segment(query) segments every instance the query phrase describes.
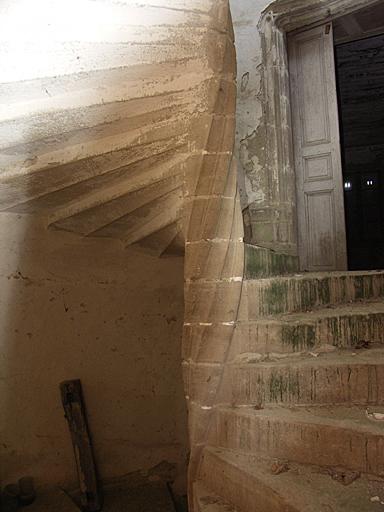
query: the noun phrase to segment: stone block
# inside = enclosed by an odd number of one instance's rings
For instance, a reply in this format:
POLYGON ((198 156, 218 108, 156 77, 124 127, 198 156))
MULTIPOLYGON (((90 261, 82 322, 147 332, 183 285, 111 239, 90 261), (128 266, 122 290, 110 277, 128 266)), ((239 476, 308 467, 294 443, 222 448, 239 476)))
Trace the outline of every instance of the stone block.
POLYGON ((190 359, 193 361, 216 363, 224 363, 233 337, 234 325, 229 325, 215 324, 207 326, 193 324, 195 325, 185 325, 183 333, 183 346, 182 355, 183 359, 190 359))
POLYGON ((242 285, 242 282, 207 282, 185 283, 185 323, 210 323, 233 322, 237 319, 237 315, 242 285))
POLYGON ((208 33, 205 39, 205 47, 207 50, 207 61, 209 69, 215 73, 219 73, 224 76, 226 75, 233 76, 236 72, 236 52, 235 47, 231 38, 231 34, 225 33, 221 34, 213 33, 208 33))
POLYGON ((214 404, 220 384, 222 373, 222 364, 192 362, 188 361, 184 361, 182 364, 185 389, 185 394, 188 398, 188 400, 199 404, 203 407, 210 407, 214 404))
POLYGON ((368 363, 360 356, 355 358, 351 356, 341 359, 333 355, 329 357, 322 355, 321 362, 303 361, 294 361, 279 363, 233 364, 231 372, 233 396, 233 404, 263 406, 263 404, 307 405, 340 404, 384 404, 384 365, 376 361, 373 356, 368 363))
POLYGON ((224 195, 226 188, 231 167, 232 154, 214 154, 206 155, 198 154, 190 157, 185 167, 185 193, 187 197, 192 196, 224 195))
POLYGON ((329 467, 342 467, 349 470, 379 475, 384 471, 383 457, 384 453, 384 437, 382 429, 367 419, 364 408, 347 409, 342 407, 323 408, 318 414, 313 409, 286 409, 278 408, 266 410, 223 409, 216 412, 215 444, 221 447, 246 453, 293 461, 298 463, 329 467))
POLYGON ((230 279, 242 277, 244 264, 243 243, 235 240, 228 240, 209 241, 201 240, 202 241, 186 245, 185 260, 185 278, 193 280, 204 279, 211 280, 230 279))
POLYGON ((184 205, 184 222, 186 238, 186 242, 193 242, 202 240, 223 239, 230 240, 233 229, 233 223, 238 220, 234 214, 237 198, 230 198, 214 196, 212 197, 191 199, 184 205))
POLYGON ((331 306, 368 299, 380 300, 384 295, 384 272, 333 272, 331 273, 311 274, 311 273, 292 276, 275 277, 257 280, 246 280, 244 284, 244 293, 246 297, 242 309, 242 319, 254 320, 260 317, 277 314, 309 311, 315 308, 331 306))
POLYGON ((291 255, 278 252, 253 245, 245 244, 245 274, 247 278, 252 279, 277 275, 282 275, 297 272, 299 267, 298 257, 291 255))

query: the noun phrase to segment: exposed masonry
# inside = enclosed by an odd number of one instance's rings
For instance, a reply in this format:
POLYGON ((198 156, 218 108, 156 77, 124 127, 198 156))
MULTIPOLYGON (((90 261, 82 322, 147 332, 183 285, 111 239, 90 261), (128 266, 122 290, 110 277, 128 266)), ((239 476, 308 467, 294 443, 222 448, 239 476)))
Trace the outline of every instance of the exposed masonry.
MULTIPOLYGON (((245 218, 245 240, 258 246, 245 245, 246 276, 240 286, 240 303, 235 312, 226 294, 226 282, 218 282, 213 292, 209 283, 200 283, 208 297, 219 296, 223 306, 216 312, 202 308, 197 316, 186 306, 194 321, 185 325, 185 342, 200 337, 200 344, 191 348, 200 364, 190 363, 185 379, 191 387, 200 379, 202 383, 200 392, 207 402, 214 396, 211 413, 213 417, 194 488, 196 509, 200 512, 210 511, 206 503, 215 503, 218 510, 237 510, 243 512, 267 512, 320 510, 369 512, 375 509, 371 497, 382 493, 381 483, 375 486, 371 484, 382 471, 383 433, 381 425, 372 423, 370 410, 383 410, 384 363, 383 336, 384 303, 383 272, 362 272, 295 274, 297 267, 294 230, 294 177, 290 159, 289 109, 284 36, 285 31, 316 22, 327 21, 330 17, 373 3, 368 1, 331 0, 303 2, 275 1, 262 13, 258 2, 232 2, 237 13, 237 5, 245 6, 235 25, 240 35, 246 23, 245 10, 250 9, 256 19, 261 16, 259 27, 262 42, 261 55, 247 62, 258 62, 257 71, 262 76, 258 96, 262 104, 259 132, 249 129, 248 136, 258 136, 255 151, 264 157, 264 167, 257 158, 249 162, 267 177, 252 177, 262 189, 263 205, 254 205, 251 238, 245 218), (221 344, 225 335, 224 315, 233 322, 229 350, 221 344), (198 322, 203 314, 205 322, 198 322), (347 487, 340 485, 354 482, 347 487)), ((255 44, 249 32, 248 37, 238 38, 240 51, 255 44)), ((248 75, 239 86, 240 92, 246 95, 245 89, 256 81, 248 75)), ((200 402, 196 404, 196 417, 204 417, 200 402)), ((240 117, 245 115, 242 96, 240 117)), ((201 422, 194 422, 194 428, 198 429, 201 422)))
MULTIPOLYGON (((230 119, 233 124, 235 102, 233 101, 235 90, 226 91, 221 87, 217 92, 217 106, 221 105, 219 113, 227 120, 223 123, 212 125, 208 139, 218 139, 216 154, 217 163, 212 164, 219 170, 214 179, 207 183, 202 192, 200 185, 206 180, 204 167, 196 170, 195 188, 187 192, 193 203, 192 211, 186 231, 185 296, 186 305, 184 330, 183 368, 187 401, 189 405, 191 450, 189 477, 190 487, 190 510, 194 510, 195 505, 193 491, 193 487, 201 461, 201 457, 213 418, 212 414, 221 389, 225 360, 208 362, 200 350, 211 345, 210 336, 214 336, 213 332, 203 341, 200 330, 226 329, 225 337, 220 337, 222 351, 229 352, 236 316, 227 310, 238 310, 243 276, 243 226, 236 184, 236 168, 232 159, 232 153, 234 142, 234 124, 232 131, 227 131, 226 125, 230 119), (223 255, 211 269, 208 255, 220 249, 223 255), (206 384, 206 371, 215 373, 207 390, 206 384), (201 211, 199 205, 204 199, 207 203, 206 211, 201 211), (196 247, 196 252, 190 255, 188 249, 192 246, 196 247), (228 157, 223 165, 219 160, 223 155, 228 157), (224 94, 228 101, 221 101, 224 94), (230 151, 224 151, 226 146, 230 151), (231 101, 228 95, 232 95, 231 101), (214 321, 210 321, 211 315, 214 321)), ((235 64, 231 22, 228 5, 226 2, 226 48, 220 66, 219 77, 230 74, 233 82, 235 75, 235 64)))
POLYGON ((213 239, 205 238, 202 240, 194 241, 186 241, 186 245, 196 244, 200 244, 202 241, 204 242, 217 243, 239 242, 243 242, 243 237, 239 237, 241 238, 234 238, 236 239, 230 238, 215 238, 213 239))

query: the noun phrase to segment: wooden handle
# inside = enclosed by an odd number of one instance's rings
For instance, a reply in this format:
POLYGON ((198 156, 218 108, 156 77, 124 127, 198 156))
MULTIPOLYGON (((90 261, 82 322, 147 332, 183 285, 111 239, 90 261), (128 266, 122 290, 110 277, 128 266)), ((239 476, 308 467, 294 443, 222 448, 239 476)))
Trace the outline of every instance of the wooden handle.
POLYGON ((81 380, 73 380, 60 383, 61 396, 66 418, 68 423, 73 445, 78 475, 81 494, 81 503, 82 509, 86 512, 97 512, 101 510, 102 506, 102 500, 98 485, 96 467, 87 420, 86 413, 81 384, 81 380))

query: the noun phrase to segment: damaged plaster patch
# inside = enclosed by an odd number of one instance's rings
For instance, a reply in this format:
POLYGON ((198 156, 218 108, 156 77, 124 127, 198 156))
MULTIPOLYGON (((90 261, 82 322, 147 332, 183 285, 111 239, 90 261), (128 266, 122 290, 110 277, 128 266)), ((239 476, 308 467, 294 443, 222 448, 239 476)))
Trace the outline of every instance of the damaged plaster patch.
POLYGON ((245 92, 247 88, 249 81, 250 76, 249 72, 247 72, 243 74, 242 79, 241 77, 240 88, 241 92, 245 92))
POLYGON ((266 165, 265 142, 265 131, 261 124, 258 128, 240 142, 240 162, 246 178, 245 183, 247 199, 248 204, 255 203, 262 203, 266 200, 267 180, 265 170, 266 165))

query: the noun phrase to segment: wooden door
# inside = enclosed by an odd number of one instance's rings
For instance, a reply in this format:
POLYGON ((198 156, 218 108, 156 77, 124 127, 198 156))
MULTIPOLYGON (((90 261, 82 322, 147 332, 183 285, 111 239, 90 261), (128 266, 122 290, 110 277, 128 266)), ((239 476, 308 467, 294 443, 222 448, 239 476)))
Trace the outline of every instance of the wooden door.
POLYGON ((290 36, 288 41, 294 150, 294 155, 296 178, 299 252, 301 270, 319 271, 334 270, 343 270, 347 268, 347 262, 342 172, 335 69, 332 24, 328 24, 290 36))

